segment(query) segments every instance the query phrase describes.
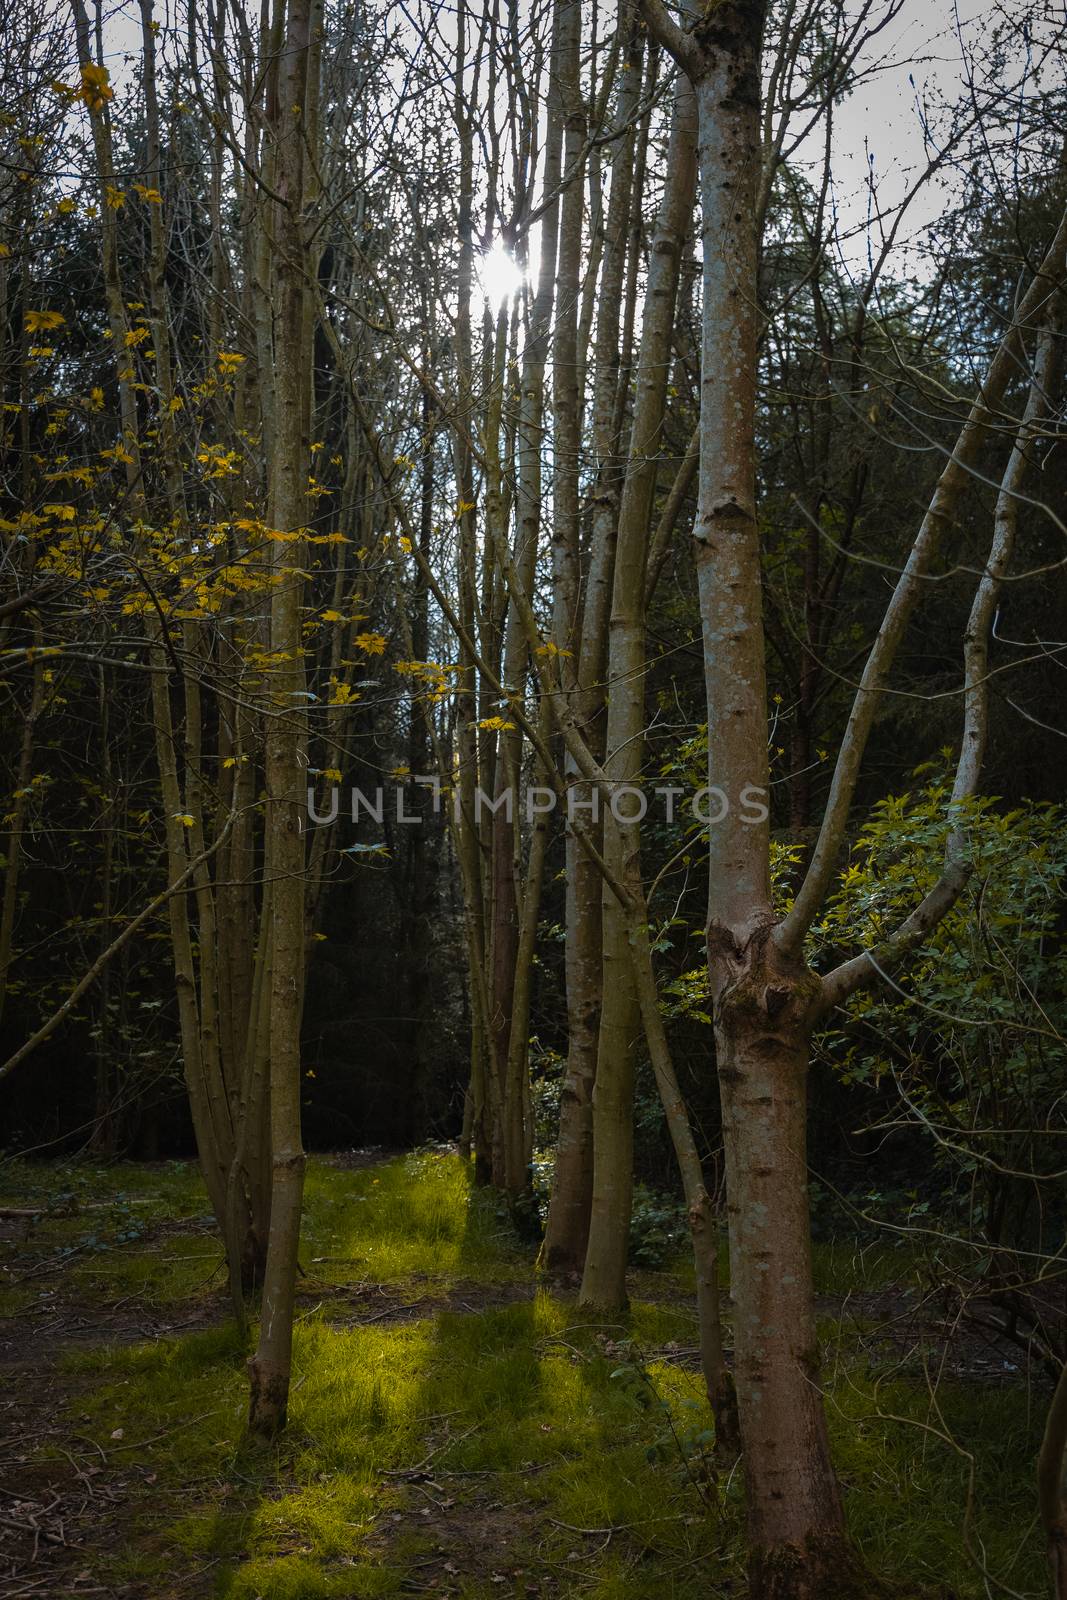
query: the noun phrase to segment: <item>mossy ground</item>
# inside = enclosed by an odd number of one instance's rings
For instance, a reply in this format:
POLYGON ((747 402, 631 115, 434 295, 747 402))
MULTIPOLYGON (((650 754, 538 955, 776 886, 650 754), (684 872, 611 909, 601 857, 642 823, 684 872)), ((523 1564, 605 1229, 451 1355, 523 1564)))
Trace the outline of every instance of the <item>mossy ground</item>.
MULTIPOLYGON (((77 1581, 61 1594, 94 1587, 121 1596, 229 1596, 236 1600, 322 1600, 425 1592, 469 1597, 579 1595, 595 1600, 682 1600, 743 1594, 740 1473, 715 1478, 702 1453, 706 1420, 691 1352, 696 1332, 684 1271, 638 1274, 634 1306, 625 1322, 590 1323, 568 1299, 533 1288, 532 1254, 453 1155, 427 1154, 354 1170, 320 1161, 310 1163, 289 1432, 269 1449, 246 1438, 244 1348, 225 1319, 219 1255, 195 1172, 187 1166, 80 1168, 63 1176, 27 1166, 0 1168, 0 1202, 37 1205, 52 1187, 53 1210, 9 1241, 2 1336, 23 1364, 35 1353, 9 1336, 40 1321, 40 1304, 76 1310, 91 1332, 46 1352, 59 1391, 59 1425, 20 1458, 42 1472, 64 1454, 102 1486, 120 1486, 96 1524, 78 1524, 77 1581), (143 1326, 194 1330, 143 1338, 143 1326), (111 1342, 90 1340, 95 1320, 111 1342)), ((928 1381, 919 1353, 888 1366, 851 1317, 824 1316, 831 1425, 852 1528, 869 1563, 898 1582, 976 1597, 989 1593, 981 1568, 1020 1596, 1045 1592, 1030 1480, 1043 1398, 1012 1382, 928 1381)), ((818 1269, 842 1291, 884 1290, 894 1279, 881 1255, 864 1276, 864 1254, 844 1246, 818 1269)))

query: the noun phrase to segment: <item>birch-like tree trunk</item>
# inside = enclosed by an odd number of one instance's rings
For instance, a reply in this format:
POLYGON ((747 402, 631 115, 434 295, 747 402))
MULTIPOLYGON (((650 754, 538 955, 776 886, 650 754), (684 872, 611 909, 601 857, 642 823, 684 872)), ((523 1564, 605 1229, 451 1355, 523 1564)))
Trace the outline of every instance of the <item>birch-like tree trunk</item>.
MULTIPOLYGON (((250 1429, 270 1435, 285 1425, 290 1382, 293 1318, 305 1159, 300 1130, 300 1035, 305 955, 304 915, 306 746, 301 618, 304 540, 285 536, 280 543, 271 609, 271 667, 268 678, 266 869, 270 886, 269 965, 263 972, 269 1028, 270 1113, 272 1178, 270 1227, 257 1348, 250 1362, 250 1429)), ((308 468, 307 407, 312 352, 306 337, 308 296, 305 203, 307 172, 308 108, 312 98, 311 5, 308 0, 290 0, 286 17, 277 109, 273 127, 277 197, 274 220, 274 440, 270 468, 270 524, 281 534, 291 536, 304 530, 308 468)))
POLYGON ((768 781, 766 689, 755 471, 757 198, 760 179, 760 73, 763 15, 761 0, 717 6, 688 36, 666 28, 660 34, 689 72, 697 96, 703 253, 700 455, 695 551, 706 670, 711 824, 709 828, 708 955, 725 1144, 737 1395, 744 1452, 753 1596, 770 1597, 856 1594, 847 1558, 841 1500, 830 1459, 818 1372, 811 1274, 805 1134, 808 1039, 819 999, 819 981, 799 959, 784 957, 773 941, 767 814, 749 802, 766 798, 768 781))
MULTIPOLYGON (((693 91, 683 74, 678 77, 667 162, 668 175, 649 262, 629 454, 619 513, 609 636, 608 699, 605 769, 613 788, 612 806, 604 818, 604 857, 616 876, 630 887, 640 890, 640 781, 644 755, 645 689, 645 594, 649 536, 657 477, 681 253, 690 227, 694 202, 696 117, 693 91)), ((581 1302, 607 1311, 626 1303, 625 1275, 632 1192, 634 1071, 641 1032, 640 1004, 634 980, 626 915, 607 882, 602 886, 602 1000, 593 1106, 594 1167, 589 1238, 581 1291, 581 1302)))
MULTIPOLYGON (((695 535, 708 713, 709 779, 718 820, 709 827, 708 954, 725 1143, 738 1407, 744 1454, 752 1600, 856 1600, 885 1591, 866 1571, 847 1538, 841 1497, 830 1459, 815 1332, 806 1166, 806 1090, 810 1035, 825 1011, 916 945, 956 901, 969 873, 964 829, 953 828, 942 878, 894 934, 821 980, 804 962, 803 938, 829 887, 878 699, 945 529, 950 525, 973 462, 1020 358, 1022 329, 1062 280, 1066 222, 1023 298, 946 466, 891 598, 845 730, 813 859, 789 915, 776 926, 770 890, 767 790, 767 717, 755 450, 760 71, 763 16, 762 0, 733 0, 708 12, 690 33, 678 28, 658 0, 643 0, 649 23, 692 80, 698 99, 704 272, 699 489, 695 535)), ((964 652, 967 712, 953 801, 963 802, 978 783, 985 726, 984 645, 1006 556, 996 529, 989 567, 979 587, 964 652)))
MULTIPOLYGON (((565 958, 568 1048, 560 1101, 560 1118, 552 1191, 541 1258, 548 1270, 580 1273, 585 1263, 593 1190, 593 1106, 602 992, 601 880, 597 869, 569 826, 566 833, 565 958)), ((632 130, 620 143, 613 163, 598 301, 593 406, 593 436, 597 462, 590 547, 572 701, 573 716, 593 751, 603 754, 604 677, 621 480, 619 428, 620 311, 630 232, 634 143, 632 130)), ((601 833, 594 791, 571 762, 569 766, 568 810, 580 815, 599 841, 601 833)), ((623 74, 616 109, 617 120, 625 126, 633 117, 640 90, 640 54, 631 43, 628 71, 623 74)), ((620 16, 619 28, 628 26, 628 12, 620 16)))

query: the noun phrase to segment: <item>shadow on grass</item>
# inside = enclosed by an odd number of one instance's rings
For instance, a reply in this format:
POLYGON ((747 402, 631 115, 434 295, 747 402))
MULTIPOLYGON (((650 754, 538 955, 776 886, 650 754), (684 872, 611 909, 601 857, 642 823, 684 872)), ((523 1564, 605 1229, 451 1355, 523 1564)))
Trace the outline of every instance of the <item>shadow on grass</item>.
MULTIPOLYGON (((561 1300, 540 1292, 531 1299, 479 1311, 335 1325, 333 1300, 302 1318, 296 1332, 290 1429, 274 1447, 258 1448, 246 1439, 243 1349, 230 1329, 84 1355, 69 1365, 92 1383, 76 1404, 108 1462, 146 1480, 123 1556, 112 1560, 112 1578, 158 1596, 204 1583, 229 1600, 353 1600, 429 1586, 460 1596, 579 1594, 586 1600, 699 1600, 739 1593, 740 1491, 736 1481, 720 1485, 707 1507, 670 1451, 648 1456, 667 1426, 664 1413, 637 1408, 613 1373, 624 1361, 616 1343, 628 1331, 648 1357, 654 1386, 682 1429, 700 1396, 699 1376, 655 1353, 695 1342, 691 1310, 684 1304, 637 1303, 627 1323, 597 1326, 561 1300)), ((842 1331, 831 1381, 831 1423, 855 1532, 873 1564, 911 1582, 950 1583, 967 1598, 987 1591, 961 1546, 961 1529, 974 1457, 974 1540, 992 1572, 1021 1595, 1040 1594, 1043 1574, 1031 1524, 1030 1463, 1038 1421, 1020 1390, 943 1385, 935 1403, 922 1384, 876 1371, 842 1331)), ((510 1283, 530 1269, 490 1197, 470 1194, 468 1175, 453 1156, 412 1159, 354 1174, 312 1170, 305 1256, 352 1254, 361 1277, 397 1284, 510 1283)))
MULTIPOLYGON (((489 1595, 571 1593, 622 1600, 707 1597, 710 1535, 692 1487, 648 1459, 647 1422, 611 1375, 617 1362, 599 1340, 626 1330, 587 1322, 571 1306, 540 1292, 530 1300, 464 1313, 446 1311, 412 1322, 332 1327, 327 1305, 299 1326, 291 1426, 272 1463, 237 1506, 186 1520, 186 1554, 218 1562, 218 1592, 233 1600, 385 1595, 434 1580, 440 1591, 485 1600, 489 1595)), ((360 1174, 356 1193, 368 1196, 356 1220, 333 1207, 332 1236, 360 1240, 360 1256, 382 1269, 485 1284, 505 1282, 524 1261, 490 1197, 469 1192, 467 1173, 449 1161, 400 1169, 405 1186, 398 1192, 393 1169, 360 1174)), ((652 1339, 684 1336, 689 1324, 676 1310, 643 1309, 643 1333, 652 1339)), ((691 1375, 674 1372, 669 1381, 688 1388, 691 1375)))

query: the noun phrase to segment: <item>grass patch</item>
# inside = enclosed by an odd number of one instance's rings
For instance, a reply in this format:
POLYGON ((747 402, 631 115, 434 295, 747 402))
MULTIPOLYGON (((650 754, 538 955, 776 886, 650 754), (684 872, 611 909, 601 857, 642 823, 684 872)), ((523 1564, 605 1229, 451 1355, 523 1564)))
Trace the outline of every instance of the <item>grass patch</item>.
MULTIPOLYGON (((219 1334, 107 1353, 96 1375, 92 1433, 106 1451, 113 1427, 170 1433, 133 1454, 177 1490, 200 1481, 204 1503, 168 1522, 150 1516, 132 1541, 141 1554, 153 1546, 163 1568, 221 1562, 218 1593, 247 1599, 395 1593, 405 1574, 442 1561, 440 1504, 447 1500, 450 1519, 484 1517, 484 1502, 505 1510, 489 1562, 499 1577, 520 1571, 534 1589, 554 1573, 570 1572, 576 1593, 626 1600, 705 1596, 741 1579, 741 1475, 716 1482, 699 1455, 685 1456, 686 1436, 707 1425, 698 1376, 670 1361, 648 1361, 649 1401, 635 1403, 633 1386, 615 1376, 628 1357, 609 1331, 577 1321, 574 1308, 540 1292, 533 1301, 468 1316, 450 1312, 401 1326, 336 1329, 317 1316, 299 1329, 291 1430, 277 1448, 259 1452, 243 1438, 244 1385, 235 1347, 219 1334), (426 1500, 390 1475, 422 1466, 426 1500)), ((831 1426, 854 1531, 874 1565, 914 1583, 948 1583, 963 1597, 983 1594, 981 1579, 962 1542, 971 1453, 976 1463, 971 1541, 993 1573, 1027 1595, 1043 1592, 1039 1539, 1026 1537, 1033 1510, 1029 1478, 1037 1430, 1013 1391, 979 1395, 972 1386, 943 1384, 934 1402, 916 1383, 883 1382, 860 1361, 838 1367, 831 1395, 831 1426)), ((675 1308, 639 1305, 631 1329, 647 1349, 691 1337, 691 1323, 675 1308)), ((465 1574, 462 1593, 477 1597, 507 1592, 489 1571, 465 1574)), ((135 1567, 119 1561, 114 1578, 128 1581, 135 1567)))
POLYGON ((879 1567, 931 1585, 947 1583, 962 1596, 983 1596, 1004 1586, 1036 1598, 1047 1593, 1042 1541, 1037 1525, 1033 1472, 1043 1420, 1040 1404, 1033 1411, 1018 1388, 989 1389, 973 1383, 942 1381, 933 1393, 921 1382, 888 1381, 872 1369, 858 1365, 840 1375, 831 1393, 830 1421, 834 1458, 847 1493, 851 1528, 879 1567), (996 1580, 989 1591, 981 1578, 980 1565, 996 1580))
POLYGON ((840 1297, 852 1293, 868 1293, 891 1287, 909 1286, 918 1282, 917 1275, 925 1258, 921 1249, 914 1246, 870 1238, 856 1238, 845 1236, 814 1242, 812 1246, 813 1279, 816 1293, 840 1297))
MULTIPOLYGON (((715 1477, 706 1454, 707 1420, 699 1375, 685 1362, 697 1339, 682 1265, 664 1273, 641 1272, 629 1318, 606 1323, 547 1293, 488 1309, 346 1325, 333 1295, 301 1314, 296 1334, 290 1428, 266 1449, 247 1440, 245 1347, 226 1325, 184 1337, 84 1351, 62 1363, 75 1388, 70 1425, 109 1470, 146 1487, 130 1501, 130 1522, 101 1569, 108 1582, 166 1596, 174 1583, 238 1600, 352 1600, 431 1586, 465 1597, 565 1594, 600 1600, 700 1600, 742 1591, 742 1475, 715 1477)), ((987 1593, 964 1538, 997 1578, 1025 1597, 1043 1594, 1043 1560, 1033 1521, 1031 1477, 1042 1406, 1028 1412, 1022 1391, 943 1383, 932 1397, 920 1375, 879 1372, 847 1323, 830 1326, 829 1419, 854 1531, 873 1565, 913 1584, 948 1584, 965 1600, 987 1593)), ((453 1156, 421 1155, 354 1172, 312 1162, 302 1257, 315 1286, 365 1280, 397 1285, 504 1284, 530 1279, 531 1261, 489 1197, 471 1191, 468 1173, 453 1156)), ((905 1256, 834 1244, 815 1251, 820 1277, 840 1292, 884 1287, 905 1256)), ((187 1169, 144 1187, 151 1222, 197 1215, 203 1200, 187 1169)), ((179 1278, 159 1257, 174 1250, 175 1234, 163 1230, 119 1247, 127 1273, 177 1289, 179 1278)), ((70 1266, 100 1287, 104 1275, 70 1266)))
MULTIPOLYGON (((129 1297, 156 1308, 189 1302, 202 1292, 225 1288, 223 1253, 198 1170, 194 1163, 79 1165, 64 1169, 61 1183, 54 1167, 8 1160, 0 1165, 0 1204, 41 1209, 41 1217, 19 1224, 0 1254, 0 1316, 24 1313, 59 1272, 81 1301, 97 1303, 129 1297)), ((519 1243, 500 1204, 485 1191, 473 1191, 469 1174, 455 1155, 428 1152, 352 1172, 312 1158, 308 1163, 301 1251, 303 1293, 365 1280, 377 1284, 421 1283, 443 1290, 469 1279, 488 1285, 525 1280, 529 1274, 532 1251, 519 1243)))
POLYGON ((54 1166, 7 1159, 0 1163, 0 1204, 40 1212, 13 1225, 0 1253, 0 1314, 11 1316, 30 1307, 62 1275, 65 1288, 72 1289, 79 1301, 99 1302, 129 1295, 158 1306, 186 1301, 215 1277, 223 1258, 197 1166, 189 1162, 168 1162, 147 1166, 121 1162, 110 1165, 76 1164, 62 1168, 61 1177, 54 1166))
POLYGON ((521 1247, 498 1200, 489 1191, 473 1189, 470 1174, 458 1157, 449 1153, 425 1152, 357 1171, 338 1170, 323 1162, 309 1161, 305 1190, 304 1266, 324 1282, 351 1282, 354 1276, 382 1284, 425 1279, 443 1285, 470 1277, 487 1284, 528 1279, 532 1250, 521 1247))
MULTIPOLYGON (((204 1504, 167 1521, 149 1513, 130 1541, 138 1554, 112 1563, 112 1582, 129 1582, 155 1560, 160 1571, 220 1562, 219 1594, 285 1600, 290 1596, 391 1594, 414 1564, 436 1561, 441 1519, 422 1520, 420 1510, 445 1496, 452 1517, 486 1523, 486 1505, 503 1510, 489 1555, 490 1570, 467 1574, 463 1592, 479 1596, 502 1593, 499 1577, 519 1569, 539 1582, 558 1567, 591 1593, 649 1597, 665 1592, 649 1560, 717 1560, 718 1535, 683 1472, 649 1460, 647 1417, 612 1375, 619 1361, 601 1329, 575 1323, 575 1309, 540 1292, 531 1302, 471 1315, 448 1313, 400 1326, 337 1329, 318 1316, 300 1325, 294 1354, 295 1384, 289 1433, 275 1448, 260 1451, 243 1437, 244 1384, 233 1343, 222 1333, 80 1356, 67 1370, 94 1377, 94 1390, 77 1404, 91 1417, 87 1432, 106 1452, 118 1427, 126 1460, 151 1472, 173 1495, 199 1483, 204 1504), (426 1502, 393 1475, 425 1464, 426 1502), (618 1528, 610 1540, 571 1530, 618 1528), (608 1542, 606 1565, 589 1557, 608 1542)), ((694 1374, 663 1368, 657 1375, 674 1397, 696 1398, 700 1388, 694 1374)), ((684 1330, 677 1314, 647 1307, 639 1319, 656 1336, 684 1330)))

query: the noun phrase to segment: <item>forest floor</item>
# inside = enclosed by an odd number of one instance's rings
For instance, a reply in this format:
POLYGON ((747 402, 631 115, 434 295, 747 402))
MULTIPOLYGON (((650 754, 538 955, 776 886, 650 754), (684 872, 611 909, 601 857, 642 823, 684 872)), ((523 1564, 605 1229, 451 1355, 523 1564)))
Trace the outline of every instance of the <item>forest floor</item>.
MULTIPOLYGON (((4 1162, 0 1184, 0 1597, 105 1596, 120 1600, 345 1600, 382 1595, 586 1597, 590 1600, 698 1600, 743 1596, 740 1474, 713 1471, 696 1358, 692 1279, 686 1265, 634 1274, 629 1317, 600 1323, 579 1313, 573 1289, 536 1280, 533 1253, 450 1152, 388 1158, 359 1154, 310 1162, 290 1428, 277 1446, 253 1446, 245 1436, 245 1350, 228 1316, 219 1247, 195 1168, 185 1164, 50 1167, 4 1162)), ((848 1241, 818 1246, 816 1264, 831 1430, 853 1530, 872 1564, 898 1578, 963 1597, 1045 1593, 1031 1475, 1048 1392, 1012 1351, 954 1330, 924 1293, 913 1257, 848 1241)))

